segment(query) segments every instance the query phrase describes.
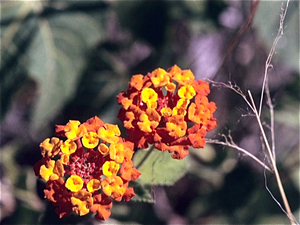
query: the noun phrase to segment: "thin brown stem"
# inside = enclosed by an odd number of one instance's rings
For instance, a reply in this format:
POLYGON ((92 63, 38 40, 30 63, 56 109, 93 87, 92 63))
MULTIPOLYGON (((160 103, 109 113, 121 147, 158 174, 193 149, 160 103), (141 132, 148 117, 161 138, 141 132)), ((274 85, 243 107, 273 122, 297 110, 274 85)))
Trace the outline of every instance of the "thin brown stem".
POLYGON ((271 145, 273 157, 276 162, 275 142, 275 129, 274 110, 274 104, 273 106, 272 101, 269 88, 268 82, 268 78, 267 77, 265 89, 267 100, 267 105, 269 106, 270 118, 270 122, 271 140, 271 145))
POLYGON ((284 10, 283 3, 282 1, 282 5, 280 17, 280 22, 278 32, 276 37, 273 43, 269 53, 266 61, 265 66, 264 78, 262 86, 260 102, 258 113, 259 116, 261 116, 262 104, 264 96, 265 89, 268 73, 268 69, 272 67, 271 63, 273 56, 275 52, 275 49, 280 38, 282 37, 283 33, 283 25, 284 21, 287 11, 289 3, 289 0, 287 0, 286 6, 284 10))
POLYGON ((234 38, 231 42, 225 54, 220 61, 220 62, 217 68, 216 73, 211 77, 215 77, 221 69, 226 62, 226 61, 237 45, 242 35, 250 28, 251 28, 255 14, 257 10, 260 0, 252 0, 249 14, 247 18, 242 25, 238 31, 234 38))
POLYGON ((220 141, 218 140, 206 139, 206 143, 216 144, 220 144, 221 145, 230 147, 235 149, 241 152, 250 157, 265 168, 266 169, 271 172, 273 172, 267 165, 252 154, 246 150, 240 147, 233 143, 231 143, 226 140, 226 142, 220 141))
POLYGON ((260 130, 262 134, 266 147, 268 151, 269 155, 275 175, 279 190, 285 207, 288 217, 290 220, 291 225, 292 225, 296 224, 293 219, 294 217, 291 211, 288 200, 287 199, 282 183, 276 164, 276 161, 275 161, 269 144, 264 130, 261 122, 260 117, 256 108, 255 105, 252 95, 250 91, 248 91, 249 96, 251 100, 254 110, 255 108, 254 112, 256 116, 257 121, 259 125, 260 130))
POLYGON ((277 35, 273 43, 269 53, 266 61, 265 66, 264 78, 262 86, 260 102, 259 106, 259 110, 257 111, 250 91, 248 91, 254 110, 265 144, 268 151, 269 155, 275 175, 279 190, 284 203, 285 209, 291 224, 295 224, 294 218, 289 205, 283 186, 281 180, 276 164, 275 140, 274 127, 274 109, 271 98, 268 83, 268 68, 272 67, 271 63, 273 56, 275 52, 275 49, 279 40, 283 34, 283 25, 286 14, 288 8, 289 0, 287 0, 285 9, 283 6, 283 1, 281 10, 279 27, 277 35), (269 105, 271 120, 271 137, 272 151, 264 130, 260 119, 263 101, 264 96, 264 92, 266 92, 268 107, 269 105))
POLYGON ((232 90, 242 97, 247 104, 253 112, 253 110, 254 110, 251 103, 250 103, 245 95, 240 88, 236 85, 232 85, 230 81, 228 84, 222 83, 224 82, 219 82, 208 79, 205 79, 209 82, 214 86, 219 87, 223 87, 228 88, 232 90))

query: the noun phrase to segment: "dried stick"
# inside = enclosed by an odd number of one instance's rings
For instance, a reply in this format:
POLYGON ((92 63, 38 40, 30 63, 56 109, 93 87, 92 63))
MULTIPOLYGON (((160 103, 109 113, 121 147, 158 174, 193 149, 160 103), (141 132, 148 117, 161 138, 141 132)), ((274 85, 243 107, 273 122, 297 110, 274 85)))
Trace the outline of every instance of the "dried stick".
POLYGON ((252 0, 250 10, 250 12, 247 18, 244 22, 236 35, 232 41, 228 49, 223 57, 220 62, 217 70, 213 77, 215 77, 225 63, 228 58, 228 57, 233 51, 238 43, 240 38, 245 32, 247 30, 252 26, 253 20, 259 4, 260 2, 260 0, 252 0))
POLYGON ((272 67, 271 63, 273 56, 275 52, 275 49, 280 38, 282 37, 283 33, 283 25, 285 17, 287 12, 289 1, 290 0, 287 0, 286 6, 284 10, 283 3, 282 1, 282 3, 279 27, 277 35, 273 43, 270 51, 265 64, 264 80, 262 86, 260 103, 259 112, 259 116, 261 116, 262 104, 264 96, 264 92, 266 93, 267 101, 267 105, 269 106, 270 112, 270 121, 271 139, 272 143, 271 144, 272 148, 272 152, 275 162, 276 160, 275 144, 274 123, 274 108, 270 94, 268 79, 268 69, 272 67))
POLYGON ((282 3, 280 18, 279 27, 277 35, 273 43, 265 64, 264 80, 262 86, 260 102, 258 111, 256 110, 253 98, 250 91, 248 91, 253 107, 255 110, 254 112, 256 116, 263 138, 270 158, 277 182, 280 193, 283 200, 287 215, 290 220, 291 225, 296 223, 293 216, 282 184, 281 179, 278 172, 276 164, 275 139, 274 124, 274 106, 273 106, 268 83, 268 69, 272 67, 271 62, 277 45, 279 40, 283 35, 283 25, 284 21, 287 11, 289 3, 289 0, 287 0, 285 8, 283 2, 282 3), (271 143, 271 147, 270 147, 260 120, 261 113, 263 100, 264 96, 264 92, 266 92, 267 102, 268 107, 269 105, 270 117, 271 143), (272 146, 272 151, 271 149, 272 146))
POLYGON ((275 161, 269 144, 264 130, 261 122, 260 117, 256 108, 255 105, 251 92, 248 89, 248 93, 251 100, 251 102, 253 106, 255 115, 261 132, 264 140, 264 142, 268 151, 269 155, 275 175, 278 186, 282 199, 283 200, 287 215, 290 220, 291 225, 292 225, 296 224, 294 218, 293 220, 294 217, 292 213, 286 196, 282 183, 276 164, 276 161, 275 161))
POLYGON ((271 172, 273 172, 267 165, 252 154, 246 150, 240 147, 235 144, 230 136, 229 135, 230 141, 228 141, 227 137, 225 135, 221 135, 224 137, 225 141, 225 142, 217 140, 210 139, 206 139, 206 143, 216 144, 220 144, 221 145, 230 147, 235 149, 247 155, 253 159, 261 165, 266 169, 271 172))
MULTIPOLYGON (((296 220, 295 220, 290 208, 280 177, 276 164, 275 140, 274 127, 274 107, 271 99, 270 92, 268 84, 268 69, 272 67, 271 63, 273 56, 275 52, 275 49, 279 40, 283 34, 283 25, 286 14, 288 8, 289 0, 287 0, 285 9, 283 6, 283 1, 282 4, 280 18, 280 22, 278 32, 276 37, 274 41, 265 64, 264 78, 262 86, 260 102, 258 111, 255 105, 251 92, 249 90, 248 92, 251 102, 248 101, 246 97, 238 87, 234 86, 229 83, 229 85, 216 82, 211 83, 216 86, 220 85, 224 87, 232 89, 234 91, 242 97, 254 113, 256 117, 264 142, 268 152, 269 156, 275 175, 279 190, 285 206, 286 212, 291 224, 296 224, 296 220), (270 128, 271 132, 271 148, 268 141, 260 119, 264 95, 264 92, 266 92, 267 102, 268 107, 269 105, 271 120, 270 128)), ((224 142, 214 141, 217 143, 228 146, 228 141, 224 142)), ((258 162, 255 158, 248 154, 251 157, 258 162)), ((236 149, 241 150, 235 147, 236 149)))
POLYGON ((273 106, 270 94, 269 86, 268 81, 268 69, 272 67, 271 63, 273 56, 275 52, 275 49, 279 40, 283 35, 283 25, 285 17, 287 12, 289 1, 290 0, 287 0, 285 9, 283 6, 283 1, 282 4, 280 18, 279 27, 277 35, 273 43, 269 53, 266 61, 265 66, 264 78, 262 86, 260 102, 259 108, 258 115, 261 116, 262 104, 264 96, 264 92, 266 92, 267 102, 268 107, 269 105, 270 112, 271 140, 272 152, 274 160, 276 161, 275 143, 274 124, 274 106, 273 106))
POLYGON ((264 78, 262 86, 261 96, 259 108, 258 115, 261 116, 262 104, 264 95, 265 87, 267 84, 268 69, 272 67, 271 63, 273 56, 275 52, 275 49, 279 40, 283 35, 283 25, 285 17, 287 12, 289 1, 290 0, 287 0, 286 6, 284 9, 283 5, 283 1, 282 4, 280 18, 280 22, 278 32, 276 37, 273 43, 270 51, 266 61, 265 66, 264 78))
POLYGON ((228 84, 221 82, 214 81, 209 79, 205 79, 209 82, 214 86, 217 87, 224 87, 232 90, 242 97, 247 104, 253 112, 254 110, 254 109, 252 105, 248 100, 246 96, 242 91, 237 85, 232 85, 231 81, 230 83, 229 81, 228 84))
POLYGON ((270 114, 270 122, 271 140, 271 144, 273 157, 276 162, 275 142, 275 133, 274 124, 275 126, 274 117, 274 105, 272 104, 272 100, 270 94, 268 82, 268 77, 266 80, 265 90, 267 99, 267 104, 269 108, 270 114))

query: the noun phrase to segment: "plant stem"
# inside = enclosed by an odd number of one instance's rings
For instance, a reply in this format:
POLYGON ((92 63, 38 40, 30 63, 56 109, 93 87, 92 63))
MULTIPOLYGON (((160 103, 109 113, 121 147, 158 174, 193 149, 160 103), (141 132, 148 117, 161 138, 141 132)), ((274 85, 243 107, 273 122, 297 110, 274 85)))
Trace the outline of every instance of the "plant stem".
POLYGON ((275 162, 276 160, 275 143, 275 138, 274 125, 275 127, 274 120, 274 106, 273 106, 271 97, 268 82, 268 78, 267 76, 266 82, 265 89, 267 100, 267 105, 269 106, 270 116, 270 122, 271 140, 271 144, 272 152, 274 159, 275 162))
POLYGON ((266 169, 271 172, 273 172, 270 168, 261 161, 259 159, 249 152, 233 143, 218 141, 219 140, 206 139, 206 143, 216 144, 220 144, 221 145, 230 147, 242 152, 247 155, 253 159, 261 165, 266 169))
POLYGON ((260 117, 254 103, 254 101, 250 91, 248 91, 249 96, 251 100, 254 110, 255 108, 254 112, 257 120, 267 149, 269 154, 270 159, 272 163, 273 168, 278 186, 286 211, 290 221, 291 225, 294 225, 295 223, 293 219, 294 217, 292 213, 286 196, 282 183, 279 173, 277 168, 275 159, 274 158, 269 144, 264 130, 261 122, 260 117))
POLYGON ((275 49, 280 38, 282 37, 283 33, 283 25, 284 21, 287 11, 289 3, 289 0, 287 0, 285 9, 283 6, 283 1, 281 10, 279 27, 278 32, 275 39, 273 43, 270 51, 268 55, 267 59, 265 63, 265 68, 263 84, 262 85, 261 96, 258 113, 259 117, 261 114, 262 106, 264 95, 265 87, 267 79, 268 71, 269 68, 272 67, 271 64, 272 58, 275 52, 275 49))

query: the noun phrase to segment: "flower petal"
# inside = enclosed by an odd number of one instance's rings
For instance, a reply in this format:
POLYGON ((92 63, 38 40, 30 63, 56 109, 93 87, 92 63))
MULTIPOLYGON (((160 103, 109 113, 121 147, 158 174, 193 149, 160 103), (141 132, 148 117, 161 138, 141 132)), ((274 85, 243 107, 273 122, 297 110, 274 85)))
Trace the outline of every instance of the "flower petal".
POLYGON ((119 170, 120 166, 119 164, 114 161, 106 161, 103 166, 103 174, 106 176, 111 176, 116 175, 119 170))
POLYGON ((84 147, 91 149, 95 148, 99 143, 99 139, 97 134, 94 132, 87 132, 89 133, 85 133, 82 138, 82 143, 84 147))
POLYGON ((81 177, 77 175, 71 175, 67 180, 65 185, 69 190, 73 192, 77 192, 82 189, 84 183, 81 177))
POLYGON ((93 179, 89 181, 87 185, 87 189, 89 192, 93 192, 98 190, 101 189, 101 184, 100 180, 96 179, 93 179))

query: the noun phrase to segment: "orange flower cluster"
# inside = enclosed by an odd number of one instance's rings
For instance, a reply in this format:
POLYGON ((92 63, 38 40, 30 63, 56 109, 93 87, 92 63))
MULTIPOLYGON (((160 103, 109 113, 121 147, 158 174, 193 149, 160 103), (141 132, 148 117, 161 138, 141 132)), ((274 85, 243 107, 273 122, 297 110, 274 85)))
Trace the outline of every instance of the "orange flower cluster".
POLYGON ((203 148, 205 144, 205 138, 206 132, 210 131, 217 126, 216 119, 213 117, 216 107, 214 102, 209 102, 207 96, 210 93, 209 84, 201 80, 196 80, 191 70, 182 70, 176 65, 166 70, 159 68, 150 73, 145 76, 141 74, 134 75, 129 83, 128 91, 120 93, 117 97, 118 102, 122 107, 119 112, 118 117, 124 125, 128 136, 128 140, 132 141, 137 148, 146 148, 150 144, 154 144, 157 149, 163 151, 169 151, 174 159, 182 159, 189 154, 188 149, 192 146, 196 148, 203 148))
POLYGON ((108 124, 104 124, 102 120, 97 117, 93 117, 82 124, 79 121, 71 120, 65 125, 58 125, 56 128, 56 135, 62 137, 62 139, 55 137, 45 139, 40 145, 41 153, 43 158, 34 165, 35 174, 46 181, 45 198, 53 203, 56 207, 56 212, 60 218, 70 215, 73 212, 81 216, 88 214, 89 212, 96 213, 95 218, 102 220, 106 220, 111 214, 110 210, 112 207, 112 199, 116 201, 121 201, 123 197, 125 201, 129 201, 135 194, 133 188, 128 187, 129 181, 134 181, 140 176, 140 172, 133 166, 132 158, 133 154, 133 143, 123 140, 120 136, 120 131, 117 125, 108 124))

